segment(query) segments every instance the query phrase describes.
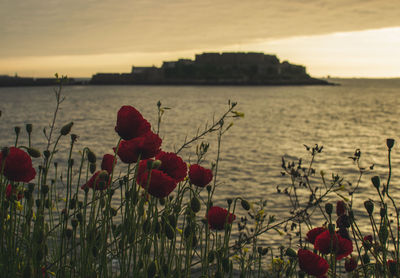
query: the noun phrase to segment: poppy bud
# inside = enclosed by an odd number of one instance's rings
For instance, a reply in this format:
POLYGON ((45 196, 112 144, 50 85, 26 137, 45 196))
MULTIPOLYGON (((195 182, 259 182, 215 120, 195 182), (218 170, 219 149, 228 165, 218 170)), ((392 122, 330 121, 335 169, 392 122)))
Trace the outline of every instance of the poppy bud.
POLYGON ((72 229, 68 228, 65 232, 66 232, 66 237, 69 239, 72 237, 73 233, 72 229))
POLYGON ((243 209, 247 211, 250 210, 250 204, 247 200, 241 199, 241 205, 243 209))
POLYGON ((364 206, 366 209, 370 217, 372 215, 374 208, 374 203, 371 201, 369 200, 364 202, 364 206))
POLYGON ((161 160, 154 160, 152 163, 152 169, 158 169, 161 165, 162 164, 161 160))
POLYGON ((190 205, 193 212, 196 213, 200 211, 201 205, 199 199, 197 197, 193 197, 190 202, 190 205))
POLYGON ((291 248, 290 248, 286 249, 286 250, 285 254, 290 257, 297 257, 297 253, 291 248))
POLYGON ((50 151, 48 150, 47 150, 43 151, 43 153, 44 157, 48 159, 50 156, 50 151))
POLYGON ((394 139, 388 138, 386 141, 387 146, 389 150, 393 148, 395 141, 394 139))
POLYGON ((64 136, 69 134, 73 125, 73 122, 71 122, 67 124, 62 127, 60 131, 60 134, 64 136))
POLYGON ((210 186, 212 185, 208 185, 206 188, 208 192, 211 192, 212 187, 210 186))
POLYGON ((171 240, 174 238, 175 234, 175 233, 173 229, 170 224, 166 223, 165 224, 165 233, 168 239, 171 240))
POLYGON ((27 151, 30 156, 34 158, 39 158, 41 155, 40 151, 36 150, 38 149, 32 148, 28 148, 27 151))
POLYGON ((95 174, 94 173, 96 170, 96 164, 94 163, 90 163, 89 165, 89 169, 91 174, 95 174))
POLYGON ((177 221, 174 215, 169 215, 168 217, 168 221, 170 225, 174 228, 176 227, 177 223, 177 221))
POLYGON ((380 214, 381 218, 384 218, 385 216, 387 211, 386 208, 382 207, 380 210, 380 214))
POLYGON ((147 275, 149 278, 153 278, 155 276, 156 272, 156 264, 153 260, 153 262, 151 262, 147 269, 147 275))
POLYGON ((160 205, 164 206, 165 204, 165 198, 159 198, 159 201, 160 205))
POLYGON ((17 127, 14 127, 14 130, 17 136, 21 133, 20 132, 21 128, 19 126, 15 126, 17 127))
POLYGON ((380 185, 380 180, 379 176, 375 176, 371 178, 371 180, 373 184, 376 189, 379 189, 380 185))
POLYGON ((333 210, 333 205, 331 203, 327 203, 326 205, 325 203, 325 210, 328 215, 331 215, 333 210))
POLYGON ((378 233, 379 237, 379 238, 381 241, 383 245, 387 243, 386 242, 388 238, 388 231, 386 225, 383 225, 379 231, 378 233))
POLYGON ((88 148, 87 157, 88 161, 91 163, 96 163, 96 155, 89 149, 88 148))
POLYGON ((69 207, 71 210, 75 209, 76 205, 76 200, 77 199, 73 198, 70 200, 69 207))
POLYGON ((33 128, 32 124, 26 124, 26 130, 28 134, 31 134, 32 130, 32 126, 33 128))
POLYGON ((233 200, 230 198, 227 199, 227 204, 230 205, 232 204, 233 200))

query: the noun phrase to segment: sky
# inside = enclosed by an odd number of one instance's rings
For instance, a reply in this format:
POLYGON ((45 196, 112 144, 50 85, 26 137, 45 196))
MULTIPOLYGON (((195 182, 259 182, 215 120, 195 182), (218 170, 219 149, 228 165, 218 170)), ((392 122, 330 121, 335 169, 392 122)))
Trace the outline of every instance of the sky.
POLYGON ((41 77, 53 76, 55 72, 74 77, 88 77, 97 72, 130 72, 132 65, 141 66, 161 65, 162 61, 184 58, 194 58, 195 53, 233 51, 254 51, 277 55, 279 59, 306 66, 308 73, 318 77, 330 75, 340 77, 400 77, 400 0, 201 0, 62 0, 0 0, 0 74, 41 77))

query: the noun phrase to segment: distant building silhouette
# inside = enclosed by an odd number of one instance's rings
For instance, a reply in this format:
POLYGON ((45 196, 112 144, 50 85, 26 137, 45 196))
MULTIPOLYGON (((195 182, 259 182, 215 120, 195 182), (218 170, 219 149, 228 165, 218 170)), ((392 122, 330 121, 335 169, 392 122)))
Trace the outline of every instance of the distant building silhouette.
POLYGON ((285 60, 282 64, 275 55, 269 55, 262 53, 251 52, 247 53, 243 52, 226 52, 222 53, 204 53, 195 55, 195 60, 185 59, 180 59, 176 61, 165 61, 160 68, 154 66, 150 67, 140 67, 132 66, 132 73, 99 73, 92 76, 91 84, 179 84, 230 85, 252 85, 319 84, 327 84, 327 82, 313 78, 308 75, 304 66, 291 64, 285 60))

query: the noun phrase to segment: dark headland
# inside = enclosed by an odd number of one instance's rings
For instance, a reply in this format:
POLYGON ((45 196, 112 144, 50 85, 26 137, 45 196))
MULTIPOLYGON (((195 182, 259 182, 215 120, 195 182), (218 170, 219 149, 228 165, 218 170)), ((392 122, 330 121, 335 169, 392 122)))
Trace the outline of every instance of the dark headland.
MULTIPOLYGON (((69 79, 67 85, 334 85, 326 81, 311 77, 306 71, 305 66, 292 64, 286 61, 281 62, 275 55, 268 55, 263 53, 247 52, 226 52, 222 53, 204 53, 195 55, 195 60, 187 59, 180 59, 176 61, 164 61, 161 67, 140 67, 132 66, 131 72, 127 73, 98 73, 93 75, 89 81, 69 79)), ((57 84, 55 78, 28 78, 4 76, 0 76, 0 86, 41 86, 57 84)))

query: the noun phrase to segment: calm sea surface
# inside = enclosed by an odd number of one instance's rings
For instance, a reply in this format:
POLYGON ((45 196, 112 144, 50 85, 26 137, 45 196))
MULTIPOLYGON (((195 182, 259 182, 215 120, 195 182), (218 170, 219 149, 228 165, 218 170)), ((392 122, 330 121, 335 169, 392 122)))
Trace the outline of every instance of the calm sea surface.
MULTIPOLYGON (((316 159, 317 174, 322 170, 330 177, 335 172, 354 184, 357 179, 357 168, 349 157, 359 148, 362 153, 361 161, 364 166, 375 164, 373 172, 364 176, 355 197, 355 206, 360 216, 364 214, 363 201, 369 198, 377 200, 370 181, 371 175, 379 175, 384 179, 387 174, 386 138, 400 139, 400 79, 384 80, 361 80, 333 80, 342 86, 292 86, 284 87, 174 86, 79 86, 65 87, 63 91, 65 97, 57 122, 58 127, 70 121, 74 122, 73 130, 79 137, 75 150, 77 158, 78 151, 88 146, 100 157, 106 153, 111 153, 118 139, 114 129, 118 109, 123 105, 133 105, 156 127, 157 101, 170 108, 163 118, 160 134, 163 139, 162 148, 166 151, 173 151, 181 146, 186 137, 191 138, 208 123, 209 124, 228 108, 228 100, 238 102, 237 110, 246 114, 244 118, 234 121, 234 125, 223 138, 221 158, 216 196, 219 204, 225 206, 225 198, 239 196, 255 201, 262 199, 267 200, 267 213, 275 214, 279 220, 289 215, 289 202, 286 196, 277 194, 276 186, 283 188, 290 183, 290 178, 281 176, 281 156, 292 161, 302 157, 305 164, 310 158, 303 145, 323 145, 324 149, 316 159)), ((14 141, 14 126, 22 126, 21 144, 26 144, 25 123, 33 123, 33 145, 43 149, 44 136, 42 130, 50 124, 55 105, 52 87, 17 88, 0 88, 0 109, 2 113, 0 120, 0 146, 11 146, 14 141)), ((400 195, 400 150, 397 143, 393 151, 393 167, 392 192, 398 201, 400 195)), ((203 166, 209 167, 216 158, 217 137, 213 134, 202 139, 210 143, 210 151, 203 166)), ((185 161, 195 160, 195 144, 181 153, 185 161)), ((67 157, 68 140, 64 141, 57 159, 62 163, 67 157)), ((335 202, 340 199, 332 195, 331 200, 335 202)), ((322 185, 316 178, 315 185, 322 185)))

